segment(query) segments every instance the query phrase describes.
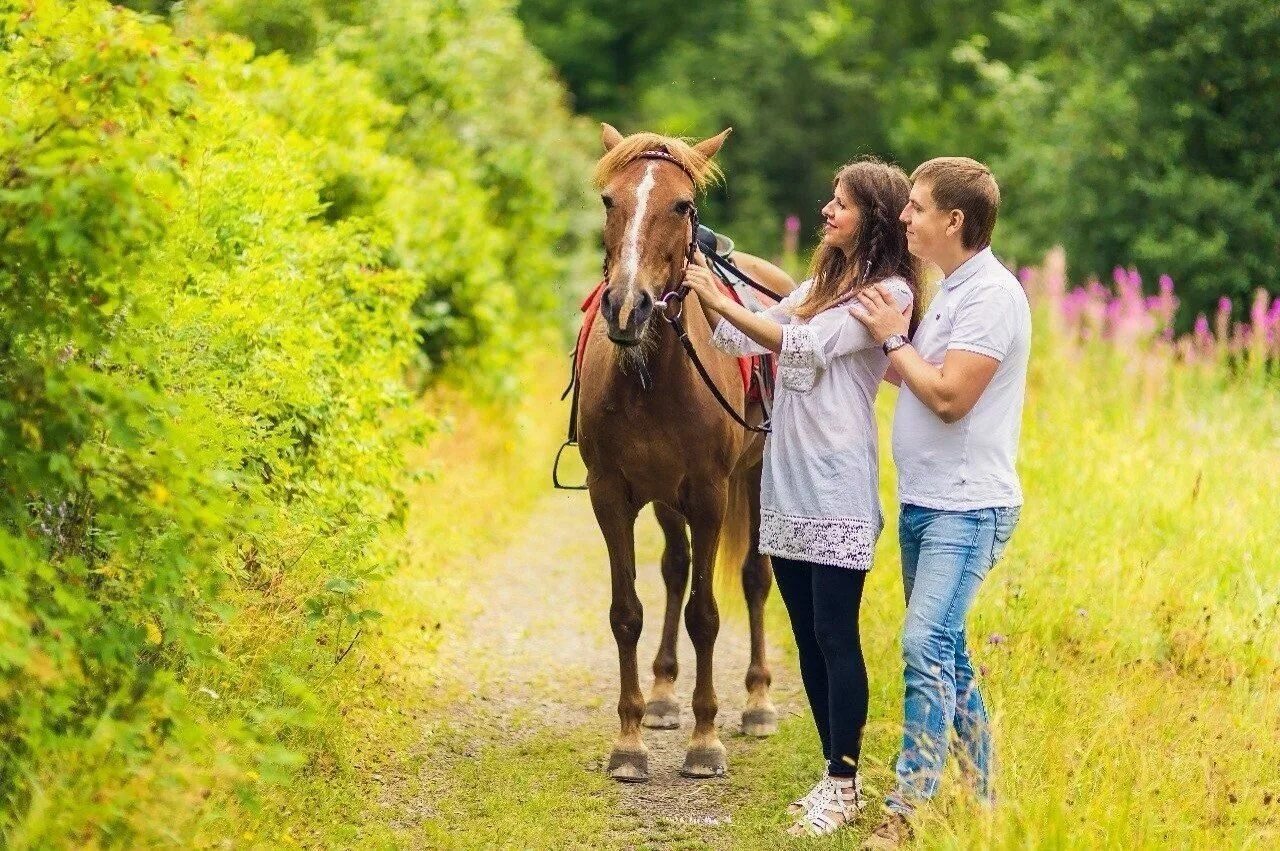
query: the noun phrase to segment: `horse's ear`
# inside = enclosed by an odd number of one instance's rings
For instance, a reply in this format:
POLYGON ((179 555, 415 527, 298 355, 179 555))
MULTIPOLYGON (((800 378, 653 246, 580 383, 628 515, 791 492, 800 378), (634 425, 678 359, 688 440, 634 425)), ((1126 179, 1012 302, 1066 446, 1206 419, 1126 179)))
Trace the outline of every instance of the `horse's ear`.
POLYGON ((720 149, 728 135, 733 131, 730 126, 717 135, 702 141, 694 145, 693 148, 708 159, 713 158, 720 149))
POLYGON ((615 128, 611 124, 602 122, 602 139, 603 145, 606 151, 610 151, 623 140, 622 134, 615 128))

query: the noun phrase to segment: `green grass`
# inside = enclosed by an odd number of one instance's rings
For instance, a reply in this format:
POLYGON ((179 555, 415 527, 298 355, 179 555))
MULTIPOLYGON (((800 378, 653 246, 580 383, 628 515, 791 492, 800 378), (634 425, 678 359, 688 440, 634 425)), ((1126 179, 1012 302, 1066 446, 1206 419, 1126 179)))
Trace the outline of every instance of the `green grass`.
MULTIPOLYGON (((1280 843, 1280 563, 1280 528, 1273 516, 1280 499, 1280 412, 1272 401, 1276 389, 1245 379, 1227 382, 1220 373, 1170 368, 1102 348, 1078 351, 1042 333, 1033 361, 1020 462, 1028 504, 1008 551, 981 591, 969 631, 997 735, 999 807, 988 818, 948 782, 934 805, 923 811, 918 848, 1268 848, 1280 843)), ((412 686, 431 674, 431 625, 414 622, 423 606, 439 606, 443 618, 465 618, 465 567, 479 551, 497 544, 545 486, 545 468, 561 425, 558 405, 531 406, 518 437, 499 418, 468 423, 438 478, 416 493, 418 567, 388 587, 388 614, 366 660, 384 666, 382 677, 366 679, 368 706, 349 716, 346 775, 323 791, 314 777, 303 783, 320 797, 290 809, 296 820, 305 812, 312 843, 393 847, 840 848, 857 847, 861 829, 813 843, 785 838, 784 804, 811 783, 818 768, 816 739, 808 717, 787 717, 778 735, 752 749, 735 748, 727 790, 733 822, 710 834, 673 823, 640 824, 618 813, 616 793, 599 772, 584 770, 608 745, 592 732, 528 729, 515 741, 492 740, 441 770, 399 756, 403 795, 424 795, 436 807, 411 830, 386 824, 358 764, 385 761, 433 719, 412 686), (504 468, 510 477, 486 483, 478 474, 504 468), (450 513, 430 510, 448 493, 450 513)), ((862 611, 873 694, 864 758, 867 780, 882 791, 888 786, 900 724, 901 678, 898 637, 902 614, 891 465, 886 457, 883 486, 889 517, 862 611)), ((774 598, 769 622, 784 659, 790 654, 784 616, 774 598)), ((438 749, 460 748, 464 732, 445 723, 432 733, 438 749)), ((886 428, 893 401, 886 392, 879 405, 886 428)))
POLYGON ((424 822, 414 844, 421 847, 464 849, 597 848, 615 826, 610 823, 615 808, 613 782, 599 770, 588 770, 584 756, 599 751, 598 737, 594 732, 574 731, 567 733, 543 732, 513 744, 492 744, 458 764, 449 776, 451 784, 432 797, 435 814, 424 822))
MULTIPOLYGON (((1045 335, 1038 343, 1030 381, 1020 467, 1028 500, 1022 519, 1004 559, 987 580, 972 618, 970 638, 996 729, 1000 805, 991 819, 957 794, 954 782, 925 816, 920 847, 1167 848, 1275 847, 1280 838, 1280 534, 1273 515, 1280 502, 1280 413, 1271 387, 1245 379, 1226 384, 1219 373, 1185 370, 1101 347, 1077 350, 1045 335)), ((865 755, 869 781, 882 788, 890 781, 901 707, 898 632, 903 610, 892 511, 862 612, 874 698, 865 755)), ((791 724, 737 769, 759 793, 735 824, 735 844, 745 848, 777 843, 760 839, 784 797, 772 790, 800 788, 793 777, 813 775, 812 760, 794 760, 795 750, 813 753, 817 744, 807 724, 791 724)), ((886 463, 885 505, 892 508, 891 465, 886 463)), ((856 844, 852 834, 829 841, 837 848, 856 844)), ((885 427, 891 399, 881 398, 885 427)), ((786 629, 775 609, 775 632, 786 629)))

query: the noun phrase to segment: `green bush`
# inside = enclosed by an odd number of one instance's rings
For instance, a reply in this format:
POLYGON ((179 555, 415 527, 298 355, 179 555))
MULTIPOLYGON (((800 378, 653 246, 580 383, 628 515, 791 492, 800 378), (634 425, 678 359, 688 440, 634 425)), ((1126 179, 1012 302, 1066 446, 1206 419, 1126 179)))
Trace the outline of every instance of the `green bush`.
POLYGON ((491 388, 499 390, 528 339, 557 309, 577 301, 595 248, 599 225, 587 180, 597 142, 593 125, 572 116, 545 60, 526 42, 507 0, 375 0, 362 4, 322 0, 204 0, 180 12, 180 22, 227 29, 252 39, 261 53, 283 52, 298 62, 287 85, 265 87, 266 108, 327 149, 326 193, 332 216, 358 205, 394 234, 392 264, 406 271, 415 281, 420 346, 431 369, 456 364, 491 388), (375 93, 397 110, 370 123, 382 136, 371 145, 381 152, 378 165, 351 157, 348 103, 355 97, 358 112, 361 92, 375 93), (286 37, 273 23, 287 5, 290 20, 312 22, 315 38, 286 37), (299 113, 298 100, 315 105, 311 113, 299 113))
MULTIPOLYGON (((311 49, 294 62, 281 53, 255 60, 249 42, 216 33, 199 7, 171 25, 104 2, 0 0, 0 246, 0 838, 9 847, 182 841, 208 812, 203 800, 254 802, 263 782, 325 755, 337 714, 324 695, 345 652, 376 613, 362 603, 364 587, 397 564, 404 445, 425 427, 404 380, 422 369, 424 348, 438 362, 465 359, 476 385, 497 384, 528 333, 549 321, 555 275, 565 270, 567 166, 583 149, 566 144, 560 160, 510 145, 445 111, 428 123, 408 119, 421 102, 388 99, 387 74, 373 48, 339 50, 319 3, 311 49)), ((433 84, 473 110, 493 95, 469 76, 433 84)), ((580 132, 561 112, 540 117, 546 134, 580 132)), ((525 70, 549 98, 555 87, 532 66, 525 70)), ((510 40, 519 30, 489 23, 510 40)))
POLYGON ((1280 96, 1280 75, 1273 70, 1280 55, 1280 18, 1273 5, 1240 0, 1176 1, 1137 5, 1116 0, 1086 4, 1049 0, 1031 4, 1014 4, 1001 26, 1025 43, 1026 62, 1003 62, 984 49, 962 50, 957 58, 981 70, 985 80, 979 111, 995 132, 987 146, 1010 187, 1007 243, 1028 258, 1056 243, 1065 246, 1074 274, 1108 277, 1112 266, 1136 266, 1150 282, 1165 272, 1177 280, 1184 308, 1179 317, 1179 330, 1188 330, 1197 312, 1213 313, 1219 296, 1234 296, 1241 319, 1256 287, 1280 293, 1280 159, 1272 142, 1274 105, 1280 96))
POLYGON ((736 133, 720 157, 728 180, 704 208, 707 223, 731 230, 744 249, 772 253, 782 235, 782 217, 795 212, 812 231, 836 166, 862 152, 895 159, 909 170, 929 156, 965 155, 991 163, 1005 194, 995 243, 1006 259, 1035 260, 1056 243, 1065 245, 1074 277, 1109 277, 1113 266, 1136 266, 1150 283, 1166 272, 1177 281, 1183 304, 1178 326, 1187 331, 1197 312, 1213 313, 1219 295, 1233 296, 1241 319, 1254 288, 1280 293, 1280 160, 1273 140, 1275 105, 1280 98, 1280 19, 1274 4, 1248 0, 1095 0, 707 0, 698 4, 656 0, 522 0, 519 11, 535 41, 557 64, 582 107, 628 130, 643 126, 701 137, 733 125, 736 133))

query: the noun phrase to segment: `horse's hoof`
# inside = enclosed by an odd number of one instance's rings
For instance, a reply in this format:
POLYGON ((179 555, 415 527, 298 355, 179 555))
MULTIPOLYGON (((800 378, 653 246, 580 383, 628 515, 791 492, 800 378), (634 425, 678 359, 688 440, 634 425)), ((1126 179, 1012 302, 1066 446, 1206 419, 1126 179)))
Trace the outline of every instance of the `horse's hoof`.
POLYGON ((727 761, 725 747, 718 742, 714 746, 690 749, 687 753, 685 761, 679 772, 683 776, 693 778, 710 778, 723 776, 727 770, 727 761))
POLYGON ((644 727, 652 729, 661 729, 666 730, 680 728, 680 709, 678 704, 672 700, 658 700, 652 700, 647 703, 642 721, 644 727))
POLYGON ((771 706, 745 710, 742 717, 742 733, 749 736, 762 737, 770 736, 777 732, 779 723, 779 717, 776 709, 771 706))
POLYGON ((608 765, 609 776, 618 781, 625 782, 647 782, 650 778, 648 763, 648 754, 644 752, 614 750, 611 755, 608 765))

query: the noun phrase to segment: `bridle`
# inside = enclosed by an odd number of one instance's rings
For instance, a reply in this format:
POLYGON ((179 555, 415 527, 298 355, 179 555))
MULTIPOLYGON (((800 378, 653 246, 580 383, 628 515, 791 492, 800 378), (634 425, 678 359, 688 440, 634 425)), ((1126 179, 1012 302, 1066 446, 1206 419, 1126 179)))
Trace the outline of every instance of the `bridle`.
MULTIPOLYGON (((654 307, 671 327, 704 383, 720 405, 733 420, 750 432, 769 433, 770 425, 767 420, 760 426, 751 425, 723 395, 706 369, 692 344, 683 321, 683 302, 690 288, 682 282, 689 266, 693 262, 698 248, 699 217, 696 204, 691 204, 688 216, 690 223, 690 238, 685 254, 685 262, 678 281, 665 287, 654 307), (672 313, 672 306, 678 308, 672 313)), ((713 272, 727 283, 724 272, 728 271, 750 286, 777 301, 781 301, 783 297, 753 280, 733 264, 712 251, 704 254, 713 272)), ((662 160, 676 165, 689 178, 696 191, 699 183, 691 170, 666 150, 652 149, 638 154, 635 159, 662 160)), ((641 384, 647 391, 651 386, 647 372, 641 370, 641 384)), ((606 253, 603 270, 606 285, 608 281, 608 258, 606 253)))
MULTIPOLYGON (((700 359, 689 337, 683 322, 683 302, 689 289, 683 282, 689 264, 693 263, 698 247, 699 216, 695 202, 687 215, 690 221, 690 238, 685 254, 685 262, 678 281, 667 285, 655 306, 676 335, 703 382, 721 407, 733 420, 749 432, 770 433, 770 423, 767 418, 759 427, 750 424, 723 395, 700 359), (673 314, 669 311, 673 305, 679 307, 673 314)), ((578 363, 573 359, 569 383, 561 396, 562 400, 572 394, 567 438, 555 455, 552 472, 553 485, 559 490, 586 490, 587 486, 566 485, 559 482, 558 471, 561 455, 568 446, 577 446, 578 363)), ((758 282, 713 250, 704 254, 713 272, 727 283, 727 273, 778 303, 784 298, 758 282)), ((699 185, 696 177, 690 169, 664 149, 652 149, 638 154, 635 159, 661 160, 673 164, 687 176, 696 191, 699 185)), ((602 265, 603 286, 608 284, 610 270, 606 251, 602 265)), ((647 391, 653 386, 646 370, 640 372, 641 385, 647 391)))
MULTIPOLYGON (((697 235, 700 223, 696 203, 691 203, 688 215, 690 222, 690 237, 685 254, 685 262, 678 280, 674 283, 669 283, 655 304, 655 308, 661 308, 665 318, 667 308, 673 303, 682 304, 688 289, 682 282, 688 266, 693 262, 697 249, 697 235)), ((698 182, 692 171, 683 163, 664 149, 651 149, 636 155, 634 159, 660 160, 673 164, 687 176, 696 191, 698 182)), ((608 254, 606 251, 602 266, 602 280, 608 284, 610 271, 608 254)), ((682 306, 681 311, 676 314, 677 319, 682 311, 682 306)))

